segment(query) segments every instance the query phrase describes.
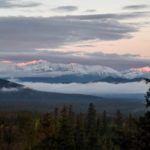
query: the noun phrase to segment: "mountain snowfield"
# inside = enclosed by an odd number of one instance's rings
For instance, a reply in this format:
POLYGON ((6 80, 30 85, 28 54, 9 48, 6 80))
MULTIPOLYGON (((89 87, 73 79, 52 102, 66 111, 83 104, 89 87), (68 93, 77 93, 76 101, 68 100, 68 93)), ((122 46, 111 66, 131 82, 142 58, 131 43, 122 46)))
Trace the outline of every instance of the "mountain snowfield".
POLYGON ((124 73, 126 77, 133 79, 134 78, 150 78, 150 67, 146 66, 148 67, 136 68, 132 68, 123 72, 124 73))
POLYGON ((133 79, 137 78, 150 77, 150 68, 149 66, 141 68, 132 68, 128 70, 122 71, 118 71, 114 69, 109 67, 96 65, 92 66, 77 64, 73 63, 69 64, 59 64, 51 63, 47 61, 41 60, 34 60, 34 61, 19 63, 14 63, 7 61, 0 61, 0 77, 16 78, 19 77, 57 77, 69 75, 80 76, 99 76, 100 79, 111 77, 112 78, 116 78, 133 79))

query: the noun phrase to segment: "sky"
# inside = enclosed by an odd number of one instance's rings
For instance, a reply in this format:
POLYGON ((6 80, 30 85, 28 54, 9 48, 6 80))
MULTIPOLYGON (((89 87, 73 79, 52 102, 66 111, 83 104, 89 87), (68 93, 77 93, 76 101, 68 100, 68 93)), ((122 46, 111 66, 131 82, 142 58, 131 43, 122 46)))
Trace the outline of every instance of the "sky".
POLYGON ((124 69, 150 66, 150 0, 87 0, 89 1, 81 0, 56 0, 52 1, 48 0, 0 0, 0 61, 24 62, 36 60, 46 60, 50 62, 61 63, 76 63, 92 65, 105 65, 119 70, 124 69))

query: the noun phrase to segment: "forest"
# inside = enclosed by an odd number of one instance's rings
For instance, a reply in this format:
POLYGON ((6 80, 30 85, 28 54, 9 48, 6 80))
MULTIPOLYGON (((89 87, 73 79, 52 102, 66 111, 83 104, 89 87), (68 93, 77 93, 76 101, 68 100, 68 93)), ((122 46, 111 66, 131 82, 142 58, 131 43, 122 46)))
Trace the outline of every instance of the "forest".
POLYGON ((74 111, 72 105, 66 106, 59 108, 55 108, 54 111, 49 112, 45 113, 25 112, 0 112, 0 150, 150 150, 150 113, 148 110, 143 116, 134 116, 131 114, 122 114, 120 110, 117 110, 115 115, 108 115, 106 111, 100 113, 96 111, 96 106, 92 103, 90 103, 88 109, 87 107, 87 112, 78 113, 74 111))

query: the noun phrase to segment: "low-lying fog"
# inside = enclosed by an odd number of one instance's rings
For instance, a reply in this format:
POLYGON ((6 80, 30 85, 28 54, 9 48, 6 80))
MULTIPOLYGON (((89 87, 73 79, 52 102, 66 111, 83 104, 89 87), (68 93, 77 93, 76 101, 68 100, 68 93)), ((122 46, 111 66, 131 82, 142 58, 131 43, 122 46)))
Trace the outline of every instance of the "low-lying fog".
POLYGON ((95 95, 99 95, 108 93, 111 94, 127 94, 142 93, 146 93, 146 92, 148 89, 148 85, 147 85, 143 82, 139 82, 125 83, 117 84, 101 82, 93 83, 81 84, 77 83, 63 84, 56 84, 40 83, 25 82, 21 83, 23 84, 27 87, 29 87, 36 90, 43 91, 51 92, 62 93, 69 93, 80 94, 95 95))

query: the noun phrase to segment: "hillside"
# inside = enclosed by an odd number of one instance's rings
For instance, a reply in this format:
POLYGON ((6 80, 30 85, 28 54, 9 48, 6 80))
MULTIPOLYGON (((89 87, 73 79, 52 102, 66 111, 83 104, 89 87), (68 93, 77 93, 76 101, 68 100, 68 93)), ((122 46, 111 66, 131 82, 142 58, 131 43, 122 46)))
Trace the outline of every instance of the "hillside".
POLYGON ((97 96, 84 95, 78 94, 63 94, 57 93, 43 92, 34 90, 27 88, 26 88, 22 85, 18 84, 5 80, 0 80, 0 85, 1 89, 6 88, 6 89, 10 89, 14 88, 18 90, 11 91, 13 90, 0 90, 0 111, 48 111, 52 110, 56 107, 59 107, 65 105, 73 105, 76 111, 85 111, 87 107, 91 102, 95 104, 97 108, 98 111, 101 112, 105 110, 109 113, 115 112, 118 109, 125 113, 130 113, 130 112, 138 114, 143 113, 145 110, 145 105, 143 102, 144 96, 142 95, 131 95, 127 96, 123 95, 118 97, 113 96, 108 96, 106 95, 101 97, 97 96))
POLYGON ((7 89, 14 88, 22 88, 23 86, 23 85, 12 82, 8 81, 9 80, 0 79, 0 89, 5 88, 9 88, 7 89))

